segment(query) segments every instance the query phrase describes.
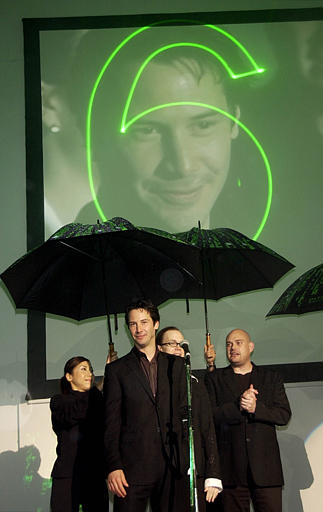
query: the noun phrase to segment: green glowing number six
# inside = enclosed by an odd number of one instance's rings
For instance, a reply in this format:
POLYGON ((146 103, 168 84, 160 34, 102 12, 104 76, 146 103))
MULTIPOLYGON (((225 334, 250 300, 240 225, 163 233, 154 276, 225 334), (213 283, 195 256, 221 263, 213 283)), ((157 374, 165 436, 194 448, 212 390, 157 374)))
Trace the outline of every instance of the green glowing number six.
MULTIPOLYGON (((145 68, 154 57, 160 53, 175 47, 189 46, 198 48, 202 51, 206 51, 218 59, 229 75, 234 80, 265 72, 264 68, 260 68, 242 44, 230 34, 224 30, 214 25, 205 25, 205 27, 218 32, 229 39, 245 56, 252 67, 249 71, 242 73, 235 73, 223 57, 209 47, 197 43, 183 42, 166 45, 151 53, 141 65, 132 83, 122 115, 120 130, 121 133, 126 133, 129 127, 142 117, 156 110, 183 105, 188 105, 206 108, 217 112, 228 118, 239 126, 250 138, 258 150, 264 163, 267 177, 267 198, 264 212, 260 223, 255 234, 252 236, 254 240, 258 239, 263 229, 268 218, 272 200, 272 175, 268 159, 264 150, 259 142, 252 132, 240 120, 223 110, 212 105, 196 102, 186 101, 163 104, 155 106, 144 111, 128 120, 128 114, 132 99, 138 82, 145 68)), ((86 129, 86 144, 88 175, 92 197, 96 208, 103 221, 107 220, 97 198, 93 182, 92 163, 91 134, 91 122, 93 105, 97 89, 104 74, 111 62, 118 53, 129 41, 142 32, 151 28, 151 26, 146 26, 135 31, 131 34, 119 44, 109 57, 102 68, 97 78, 91 93, 88 107, 86 129)), ((169 23, 169 21, 161 23, 169 23)))

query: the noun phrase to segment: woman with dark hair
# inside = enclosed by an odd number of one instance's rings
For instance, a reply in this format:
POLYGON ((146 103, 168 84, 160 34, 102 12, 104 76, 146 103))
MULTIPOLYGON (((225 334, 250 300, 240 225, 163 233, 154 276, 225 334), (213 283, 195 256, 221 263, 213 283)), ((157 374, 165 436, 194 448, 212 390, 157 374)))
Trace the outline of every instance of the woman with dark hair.
POLYGON ((104 478, 103 457, 103 398, 99 390, 93 385, 94 377, 91 363, 86 357, 76 356, 67 361, 64 368, 64 376, 60 379, 61 394, 55 395, 50 402, 53 429, 57 437, 57 457, 52 472, 51 512, 78 512, 81 504, 83 512, 108 512, 108 494, 104 478))

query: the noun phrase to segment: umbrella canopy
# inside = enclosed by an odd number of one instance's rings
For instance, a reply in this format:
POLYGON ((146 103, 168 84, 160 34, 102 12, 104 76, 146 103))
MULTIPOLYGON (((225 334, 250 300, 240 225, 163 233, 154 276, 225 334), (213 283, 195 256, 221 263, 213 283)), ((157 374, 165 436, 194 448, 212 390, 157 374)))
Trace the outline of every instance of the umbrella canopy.
MULTIPOLYGON (((178 263, 185 247, 195 260, 194 251, 183 242, 176 240, 175 236, 163 231, 137 228, 123 218, 114 218, 101 224, 89 225, 74 223, 64 226, 39 247, 29 252, 9 267, 1 276, 18 308, 23 308, 56 314, 79 320, 115 313, 123 312, 127 304, 135 298, 149 298, 157 305, 172 297, 186 298, 190 286, 198 287, 202 285, 195 280, 189 270, 178 263)), ((191 257, 187 254, 188 263, 191 257)))
POLYGON ((202 281, 203 287, 193 287, 190 292, 189 298, 204 298, 204 311, 206 331, 206 345, 209 346, 211 342, 208 322, 207 299, 216 299, 258 289, 272 287, 278 279, 290 270, 294 266, 284 258, 269 248, 251 239, 239 232, 228 228, 219 228, 211 230, 198 228, 176 234, 176 238, 198 249, 199 253, 198 263, 194 258, 194 265, 191 269, 202 281))
POLYGON ((310 269, 304 273, 295 281, 289 286, 276 302, 266 316, 280 315, 285 314, 296 314, 298 315, 323 309, 323 264, 322 264, 310 269))
MULTIPOLYGON (((229 228, 219 228, 211 230, 196 228, 192 228, 191 230, 183 233, 176 234, 176 238, 199 249, 200 257, 200 271, 196 270, 196 260, 191 270, 204 284, 202 291, 206 299, 216 299, 253 290, 271 287, 285 274, 295 266, 266 246, 252 240, 245 235, 229 228)), ((192 291, 191 298, 201 298, 201 287, 192 291)))

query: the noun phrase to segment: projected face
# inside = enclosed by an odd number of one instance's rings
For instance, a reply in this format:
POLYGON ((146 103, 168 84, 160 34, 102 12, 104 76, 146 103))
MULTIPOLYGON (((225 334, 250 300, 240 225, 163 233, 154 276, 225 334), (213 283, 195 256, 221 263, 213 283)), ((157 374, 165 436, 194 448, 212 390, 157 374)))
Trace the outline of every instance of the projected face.
MULTIPOLYGON (((141 202, 142 206, 153 211, 159 217, 163 227, 173 230, 184 230, 196 225, 199 219, 204 227, 208 227, 210 211, 222 189, 228 173, 232 138, 237 137, 237 126, 218 112, 206 108, 193 105, 181 105, 162 108, 149 113, 134 123, 120 141, 122 145, 121 149, 132 172, 133 185, 136 196, 132 200, 141 202)), ((151 64, 146 71, 136 89, 129 114, 131 118, 156 105, 178 102, 191 101, 214 105, 226 111, 229 109, 222 85, 217 83, 210 71, 204 73, 199 81, 189 70, 182 66, 151 64)))

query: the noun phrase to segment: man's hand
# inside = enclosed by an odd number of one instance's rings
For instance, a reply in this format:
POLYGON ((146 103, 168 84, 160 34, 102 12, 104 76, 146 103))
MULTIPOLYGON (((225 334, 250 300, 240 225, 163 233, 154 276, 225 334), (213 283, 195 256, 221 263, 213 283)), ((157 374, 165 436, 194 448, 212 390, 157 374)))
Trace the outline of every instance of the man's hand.
POLYGON ((252 383, 248 389, 244 391, 240 398, 240 410, 244 410, 250 413, 255 413, 256 408, 256 404, 258 392, 253 386, 252 383))
POLYGON ((214 502, 219 493, 220 492, 218 488, 214 487, 205 487, 204 491, 206 494, 206 501, 209 502, 214 502))
POLYGON ((106 360, 106 364, 110 364, 112 362, 118 359, 118 355, 116 350, 115 352, 114 349, 111 353, 109 352, 106 360))
POLYGON ((213 344, 210 344, 209 346, 205 344, 204 347, 204 355, 207 365, 207 367, 209 371, 213 371, 215 366, 216 352, 213 344))
POLYGON ((125 475, 123 470, 116 470, 109 473, 109 474, 106 481, 109 491, 118 496, 123 498, 127 495, 125 487, 129 487, 129 486, 126 480, 125 475))

